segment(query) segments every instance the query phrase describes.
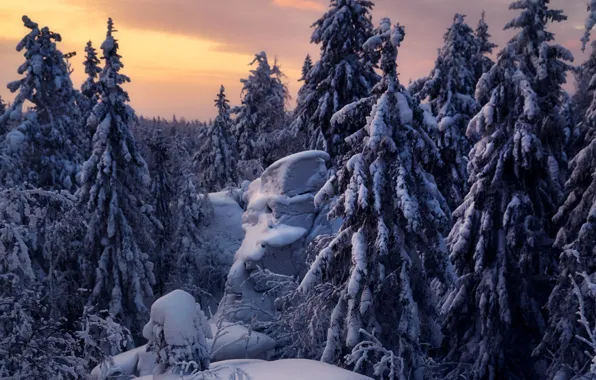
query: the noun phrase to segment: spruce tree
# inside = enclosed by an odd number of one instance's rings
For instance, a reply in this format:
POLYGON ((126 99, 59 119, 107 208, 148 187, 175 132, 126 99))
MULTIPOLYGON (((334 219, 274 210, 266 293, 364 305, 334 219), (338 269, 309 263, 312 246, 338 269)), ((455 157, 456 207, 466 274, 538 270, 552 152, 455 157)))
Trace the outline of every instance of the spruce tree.
MULTIPOLYGON (((559 274, 557 283, 551 294, 547 307, 550 316, 547 330, 542 342, 535 352, 536 355, 548 352, 551 361, 548 374, 548 379, 567 380, 577 375, 583 375, 592 360, 586 353, 596 341, 591 340, 593 331, 586 331, 584 323, 580 318, 592 318, 587 323, 593 323, 596 312, 596 302, 591 290, 596 274, 595 248, 596 244, 596 180, 593 174, 596 169, 596 139, 593 133, 584 134, 586 144, 570 163, 570 176, 565 186, 568 196, 553 220, 560 227, 554 245, 560 253, 559 274)), ((593 131, 596 126, 596 97, 593 90, 593 84, 596 80, 593 52, 589 60, 580 69, 586 70, 582 74, 588 81, 593 99, 584 116, 583 129, 593 131), (586 77, 589 73, 593 74, 591 78, 586 77)), ((590 13, 586 22, 586 32, 582 40, 585 45, 588 41, 590 29, 594 24, 592 8, 588 8, 590 13)))
POLYGON ((99 98, 99 86, 97 81, 102 69, 99 67, 100 61, 97 56, 96 49, 92 46, 92 42, 88 41, 85 47, 85 60, 83 63, 87 77, 81 86, 81 93, 89 100, 89 110, 93 109, 99 98))
POLYGON ((251 63, 251 65, 257 64, 257 68, 252 70, 248 78, 240 80, 243 84, 241 105, 233 110, 237 115, 236 120, 235 135, 238 146, 239 158, 244 161, 257 159, 261 156, 260 151, 263 140, 259 141, 259 137, 276 130, 284 127, 285 117, 285 102, 288 96, 288 91, 282 80, 283 75, 278 65, 274 63, 273 68, 269 63, 265 51, 255 55, 255 59, 251 63))
POLYGON ((367 96, 374 85, 378 82, 379 78, 374 69, 376 59, 365 52, 362 45, 372 36, 373 27, 371 19, 372 2, 367 0, 331 0, 329 10, 313 24, 314 30, 310 41, 320 45, 321 57, 310 70, 307 79, 298 96, 292 129, 297 136, 304 140, 307 148, 326 150, 334 159, 344 153, 344 139, 356 131, 332 128, 331 121, 332 115, 345 106, 367 96))
POLYGON ((17 44, 17 51, 24 51, 25 61, 18 69, 18 73, 24 75, 21 79, 8 83, 11 92, 18 92, 12 104, 0 118, 0 134, 9 130, 9 121, 20 123, 16 129, 24 138, 26 144, 19 153, 25 170, 18 180, 31 182, 42 188, 52 190, 64 189, 74 191, 76 187, 75 177, 82 161, 82 141, 78 125, 80 118, 77 103, 77 94, 72 85, 69 67, 62 52, 58 50, 56 44, 62 41, 61 36, 45 27, 41 28, 27 17, 23 16, 23 24, 31 31, 17 44), (23 119, 22 109, 26 101, 34 105, 23 119))
POLYGON ((470 142, 466 136, 465 131, 470 120, 478 112, 478 106, 474 98, 476 79, 474 61, 479 48, 472 29, 465 23, 463 15, 456 14, 452 25, 444 35, 444 45, 439 51, 439 56, 431 73, 423 82, 419 81, 416 95, 419 99, 427 101, 437 121, 438 128, 437 145, 440 151, 442 160, 445 165, 434 171, 438 187, 447 200, 451 210, 455 210, 461 203, 467 191, 467 157, 471 148, 470 142))
POLYGON ((152 296, 151 286, 154 282, 153 268, 145 249, 150 246, 151 223, 147 214, 151 209, 145 202, 150 184, 150 178, 147 164, 140 154, 130 128, 136 117, 132 108, 128 106, 129 96, 121 87, 129 78, 120 72, 123 66, 118 50, 118 43, 113 35, 114 31, 113 21, 109 18, 106 38, 102 45, 104 67, 99 78, 100 98, 88 120, 88 126, 96 129, 93 139, 93 153, 83 166, 80 200, 88 206, 89 215, 87 239, 88 243, 84 272, 89 274, 89 287, 92 291, 87 304, 101 310, 107 309, 111 317, 132 331, 138 337, 141 324, 147 317, 146 299, 152 296))
POLYGON ((572 59, 570 52, 558 45, 550 44, 555 35, 546 30, 547 23, 566 20, 561 11, 548 9, 549 0, 524 0, 513 2, 509 8, 521 10, 521 14, 506 25, 506 29, 520 29, 501 52, 495 65, 481 78, 476 90, 477 101, 485 105, 469 124, 467 136, 480 139, 470 152, 469 167, 471 188, 462 205, 454 212, 455 222, 448 239, 452 260, 460 277, 459 288, 449 294, 442 308, 446 315, 445 330, 449 334, 447 362, 460 363, 447 378, 492 379, 506 378, 511 379, 542 378, 533 362, 528 359, 546 327, 541 308, 549 291, 548 275, 554 264, 554 256, 549 250, 551 242, 547 233, 550 228, 549 222, 561 198, 559 159, 564 158, 562 123, 558 123, 558 114, 567 65, 564 61, 572 59))
POLYGON ((307 54, 303 65, 301 71, 301 77, 298 81, 306 81, 309 73, 313 66, 312 61, 312 60, 309 54, 307 54))
POLYGON ((476 54, 473 60, 475 67, 476 81, 493 66, 494 62, 486 55, 492 54, 494 49, 498 46, 490 41, 491 36, 488 32, 488 26, 485 21, 485 12, 482 10, 481 18, 478 23, 475 33, 476 43, 476 54))
POLYGON ((404 37, 404 28, 398 25, 392 28, 389 19, 383 19, 376 35, 367 42, 367 47, 381 56, 382 80, 375 88, 378 98, 364 127, 348 140, 354 143, 354 153, 337 175, 332 177, 314 200, 319 205, 336 192, 340 195, 333 203, 329 218, 341 217, 342 225, 337 234, 318 254, 298 289, 305 293, 316 291, 315 286, 321 282, 333 284, 338 297, 328 301, 335 303, 330 319, 325 348, 321 360, 328 363, 341 364, 345 355, 349 353, 348 364, 355 363, 355 370, 385 378, 392 372, 395 378, 425 379, 423 343, 439 344, 440 340, 435 303, 430 286, 431 279, 437 278, 449 286, 455 279, 442 234, 449 226, 448 208, 431 176, 422 166, 437 153, 425 133, 423 113, 398 80, 396 62, 398 49, 404 37), (366 349, 362 344, 369 339, 370 334, 374 334, 380 345, 386 350, 387 356, 366 349))
POLYGON ((237 174, 237 156, 235 142, 232 138, 233 123, 230 117, 230 109, 223 85, 222 85, 215 101, 215 105, 218 111, 218 115, 213 123, 209 128, 206 139, 194 158, 197 166, 203 188, 210 192, 220 191, 229 186, 234 186, 238 183, 237 174))
POLYGON ((588 119, 596 87, 596 47, 596 43, 592 41, 591 48, 591 53, 588 59, 574 70, 575 82, 575 91, 571 99, 569 114, 574 127, 571 133, 568 150, 568 156, 573 157, 591 141, 594 130, 594 122, 588 119))
POLYGON ((154 237, 154 245, 150 259, 159 270, 155 274, 156 280, 155 289, 157 295, 163 295, 173 267, 171 262, 167 258, 167 254, 173 233, 172 203, 175 197, 174 184, 174 176, 171 169, 172 163, 172 153, 170 149, 172 145, 172 141, 166 134, 163 126, 155 125, 153 130, 149 131, 151 135, 146 143, 148 148, 149 166, 149 172, 152 178, 151 189, 151 193, 155 206, 155 211, 154 215, 159 223, 158 228, 154 237))

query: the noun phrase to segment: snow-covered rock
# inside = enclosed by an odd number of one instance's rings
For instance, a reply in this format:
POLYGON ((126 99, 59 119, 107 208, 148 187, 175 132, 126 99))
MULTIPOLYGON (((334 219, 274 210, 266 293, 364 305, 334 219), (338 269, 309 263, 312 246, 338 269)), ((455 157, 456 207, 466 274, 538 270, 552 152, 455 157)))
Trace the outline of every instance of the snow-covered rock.
POLYGON ((314 205, 314 196, 326 182, 328 154, 320 151, 307 151, 288 156, 276 162, 266 169, 261 177, 252 182, 244 194, 244 199, 247 205, 246 212, 242 215, 243 227, 245 234, 244 239, 236 253, 228 277, 228 294, 220 304, 219 313, 225 313, 227 320, 247 322, 255 317, 261 320, 268 320, 274 312, 273 306, 274 296, 268 292, 275 284, 265 279, 257 288, 254 278, 255 274, 269 273, 295 277, 302 275, 306 271, 304 253, 307 245, 319 234, 332 232, 325 214, 314 205))
POLYGON ((238 190, 235 189, 231 191, 227 190, 215 193, 210 193, 209 198, 213 206, 214 214, 211 223, 204 228, 204 237, 209 246, 217 248, 221 257, 221 262, 227 262, 230 266, 233 262, 234 253, 237 251, 244 237, 244 231, 242 227, 242 215, 244 211, 235 198, 238 190))

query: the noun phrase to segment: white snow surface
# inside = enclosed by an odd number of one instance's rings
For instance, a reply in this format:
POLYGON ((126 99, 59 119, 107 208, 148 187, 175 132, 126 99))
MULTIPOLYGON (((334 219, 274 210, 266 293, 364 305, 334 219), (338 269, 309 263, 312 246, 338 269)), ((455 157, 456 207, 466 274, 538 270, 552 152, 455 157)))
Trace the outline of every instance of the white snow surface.
POLYGON ((207 341, 211 347, 212 361, 219 361, 233 359, 268 359, 272 350, 275 346, 275 341, 266 335, 252 331, 242 325, 226 323, 221 326, 221 330, 218 334, 218 325, 211 323, 212 334, 214 338, 207 341))
MULTIPOLYGON (((218 334, 218 326, 211 322, 210 327, 214 339, 207 339, 207 343, 211 350, 212 360, 218 362, 225 360, 232 360, 239 363, 245 363, 259 359, 268 359, 276 343, 273 339, 263 334, 250 330, 243 326, 237 324, 223 323, 218 334)), ((147 351, 147 344, 113 356, 113 365, 108 368, 101 368, 97 365, 91 372, 90 380, 103 380, 106 376, 119 374, 142 377, 146 375, 151 375, 156 365, 156 354, 147 351)))
MULTIPOLYGON (((311 380, 370 380, 371 378, 328 364, 318 361, 303 359, 286 359, 270 362, 266 361, 248 360, 230 360, 211 364, 210 371, 220 379, 235 378, 230 376, 234 373, 234 369, 239 369, 247 375, 247 380, 302 380, 306 379, 311 380)), ((197 380, 203 378, 199 375, 181 377, 180 375, 172 375, 161 377, 158 380, 197 380)), ((145 380, 153 380, 153 376, 146 376, 138 378, 145 380)))

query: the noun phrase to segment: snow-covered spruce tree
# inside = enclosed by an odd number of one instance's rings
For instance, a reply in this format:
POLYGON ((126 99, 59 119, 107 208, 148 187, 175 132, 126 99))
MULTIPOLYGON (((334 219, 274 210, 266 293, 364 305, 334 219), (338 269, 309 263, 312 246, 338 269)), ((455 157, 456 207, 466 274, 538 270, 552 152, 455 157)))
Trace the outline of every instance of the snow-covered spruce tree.
POLYGON ((570 52, 560 46, 548 44, 554 37, 546 28, 547 22, 565 20, 561 11, 548 9, 548 0, 523 0, 512 3, 510 9, 521 9, 521 15, 506 25, 506 29, 521 29, 499 54, 497 62, 481 79, 476 90, 476 100, 485 105, 469 124, 467 136, 480 138, 470 153, 468 168, 471 188, 463 203, 454 213, 456 220, 448 239, 452 260, 460 277, 458 289, 449 294, 442 308, 446 315, 444 327, 448 336, 446 362, 460 364, 445 378, 494 379, 515 379, 542 378, 530 357, 546 326, 541 310, 550 289, 547 276, 555 261, 555 255, 550 252, 549 222, 561 198, 558 159, 563 156, 563 129, 557 118, 561 88, 568 65, 563 61, 572 59, 570 52))
POLYGON ((178 185, 179 191, 174 212, 174 232, 168 254, 170 262, 169 267, 173 268, 172 277, 170 288, 174 289, 178 288, 186 290, 194 296, 204 305, 208 305, 210 300, 210 294, 213 289, 223 288, 226 275, 223 265, 218 265, 213 259, 218 253, 207 246, 203 238, 202 229, 210 223, 213 213, 213 209, 207 194, 201 192, 197 185, 196 175, 187 166, 183 171, 178 185))
POLYGON ((6 110, 6 104, 0 95, 0 116, 2 116, 6 110))
MULTIPOLYGON (((583 318, 596 315, 596 304, 592 291, 592 281, 596 273, 596 180, 593 175, 596 168, 596 137, 593 132, 584 134, 586 145, 570 163, 570 176, 566 184, 567 198, 553 219, 556 225, 560 226, 554 246, 561 252, 559 266, 559 278, 548 302, 549 320, 547 331, 541 344, 536 350, 536 354, 548 352, 551 362, 548 375, 550 379, 567 380, 577 375, 583 375, 592 359, 585 351, 589 348, 584 340, 594 338, 585 329, 584 322, 578 319, 578 314, 583 318)), ((587 110, 583 121, 586 131, 594 128, 596 124, 596 95, 587 110)), ((594 24, 592 8, 588 8, 590 13, 586 22, 586 32, 582 40, 585 45, 588 41, 590 29, 594 24)), ((593 76, 590 80, 590 89, 593 94, 594 85, 593 54, 585 65, 586 75, 590 70, 593 76)), ((591 5, 596 5, 596 0, 591 5)))
POLYGON ((85 60, 83 63, 87 77, 81 86, 81 92, 92 102, 93 106, 97 103, 99 96, 99 91, 98 78, 102 70, 100 66, 99 68, 100 61, 97 56, 96 49, 92 46, 92 42, 88 41, 85 47, 85 60))
POLYGON ((309 54, 306 55, 301 71, 301 76, 299 80, 300 81, 306 81, 309 73, 313 66, 312 60, 309 54))
POLYGON ((146 140, 149 172, 152 178, 151 189, 151 194, 155 207, 154 216, 159 223, 154 239, 154 245, 151 251, 150 259, 159 270, 155 274, 156 281, 155 286, 156 296, 165 294, 166 284, 170 278, 172 266, 168 259, 168 251, 174 231, 172 211, 172 204, 175 198, 174 181, 174 176, 171 169, 172 163, 172 154, 171 150, 172 140, 162 126, 154 125, 153 129, 146 132, 151 136, 146 140))
MULTIPOLYGON (((300 285, 299 290, 306 293, 311 292, 318 283, 330 283, 336 287, 336 303, 331 316, 326 345, 321 361, 343 365, 343 356, 358 348, 358 343, 370 339, 362 330, 374 334, 387 350, 391 350, 402 360, 391 376, 382 364, 375 366, 375 355, 355 361, 355 370, 384 378, 388 376, 399 379, 423 379, 425 375, 425 361, 421 346, 422 342, 437 344, 441 341, 434 298, 430 289, 430 281, 436 277, 446 284, 452 284, 456 279, 441 232, 449 228, 448 208, 433 179, 423 168, 423 163, 437 154, 421 126, 421 111, 398 80, 396 62, 398 48, 404 37, 404 28, 398 25, 392 28, 389 19, 383 19, 376 35, 366 43, 381 55, 381 67, 384 73, 381 84, 375 88, 382 92, 373 108, 367 123, 356 136, 364 137, 360 152, 354 154, 336 176, 332 177, 317 196, 315 202, 319 205, 336 192, 340 194, 330 211, 329 218, 341 217, 343 222, 339 232, 318 254, 300 285)), ((352 352, 353 357, 362 357, 360 352, 352 352)))
POLYGON ((478 81, 484 73, 488 72, 494 63, 487 55, 492 54, 494 49, 498 46, 490 41, 491 36, 488 31, 488 26, 485 20, 485 12, 483 11, 474 34, 476 39, 476 54, 473 60, 475 68, 476 81, 478 81))
POLYGON ((478 111, 478 106, 474 98, 474 93, 476 84, 475 59, 478 50, 477 43, 472 30, 464 21, 464 15, 456 14, 452 25, 444 35, 444 45, 439 51, 439 56, 431 73, 422 84, 418 83, 419 87, 415 95, 422 100, 426 100, 430 106, 433 114, 436 118, 439 132, 436 137, 442 160, 445 165, 433 171, 439 189, 445 197, 451 210, 455 210, 461 203, 467 192, 467 157, 471 148, 470 142, 465 133, 469 121, 478 111))
POLYGON ((71 206, 71 199, 55 193, 36 189, 32 190, 14 189, 0 190, 0 273, 0 377, 18 380, 50 378, 61 379, 78 379, 85 375, 85 361, 77 358, 79 346, 77 341, 69 329, 71 326, 66 318, 66 311, 61 309, 62 315, 55 313, 53 286, 56 275, 51 264, 55 257, 46 257, 43 247, 43 241, 49 237, 45 232, 46 224, 52 221, 46 205, 51 202, 63 207, 71 206))
POLYGON ((19 43, 16 48, 19 52, 24 50, 25 61, 18 69, 18 73, 24 75, 21 79, 8 83, 11 92, 18 92, 12 104, 0 118, 0 132, 6 132, 8 122, 21 122, 23 105, 27 101, 33 105, 25 121, 16 128, 26 141, 19 157, 24 160, 28 173, 23 173, 22 181, 27 181, 45 189, 58 189, 74 190, 76 186, 75 178, 82 160, 82 140, 78 125, 80 120, 79 109, 76 103, 77 95, 71 82, 69 68, 61 51, 57 49, 56 43, 61 41, 61 36, 45 27, 41 28, 27 17, 23 15, 23 23, 30 31, 19 43))
POLYGON ((379 78, 374 69, 376 57, 368 55, 363 48, 363 44, 372 36, 373 28, 371 18, 372 2, 367 0, 331 0, 329 10, 313 24, 314 30, 311 39, 312 43, 320 44, 321 56, 309 72, 299 92, 292 127, 293 133, 304 140, 307 148, 326 150, 334 159, 344 153, 344 139, 356 130, 333 129, 330 121, 333 114, 345 106, 367 96, 379 78))
POLYGON ((582 51, 584 51, 586 46, 590 40, 592 28, 596 25, 596 0, 590 0, 587 8, 588 14, 585 23, 585 30, 584 34, 581 39, 582 45, 582 51))
POLYGON ((209 369, 210 351, 206 338, 212 338, 211 327, 199 304, 195 303, 194 298, 188 293, 181 290, 174 290, 153 303, 151 310, 151 318, 143 330, 143 335, 149 342, 147 347, 149 351, 155 353, 157 360, 157 365, 153 372, 154 376, 161 375, 167 372, 176 375, 186 375, 209 369))
MULTIPOLYGON (((88 41, 85 47, 85 59, 83 63, 84 67, 84 71, 87 76, 81 87, 81 93, 83 96, 81 107, 83 110, 85 121, 97 103, 100 95, 99 92, 98 78, 102 70, 100 66, 100 60, 97 55, 96 50, 93 46, 91 41, 88 41)), ((87 131, 92 138, 94 131, 87 131)))
POLYGON ((259 137, 278 129, 284 128, 285 118, 285 102, 288 96, 288 91, 282 81, 283 75, 277 63, 271 66, 265 52, 259 52, 250 65, 257 64, 257 68, 250 71, 249 77, 241 80, 243 84, 241 105, 235 108, 236 117, 235 136, 238 146, 239 158, 246 161, 258 159, 260 155, 259 148, 259 137))
POLYGON ((145 250, 150 247, 152 226, 148 214, 152 208, 144 202, 148 195, 150 180, 147 164, 139 152, 129 126, 135 119, 134 111, 127 103, 130 97, 120 86, 131 80, 120 72, 122 66, 117 41, 113 36, 113 22, 109 18, 106 38, 101 47, 105 64, 99 80, 100 98, 88 120, 87 125, 97 129, 93 138, 93 153, 83 166, 80 200, 87 205, 90 216, 88 223, 88 246, 84 261, 86 266, 84 272, 89 274, 88 286, 92 290, 88 303, 100 310, 108 309, 110 315, 138 336, 141 323, 147 318, 147 309, 144 303, 147 298, 152 296, 151 286, 154 282, 153 267, 145 250))
MULTIPOLYGON (((595 108, 589 111, 593 102, 594 95, 596 87, 596 42, 592 42, 590 47, 592 51, 588 59, 578 67, 574 71, 576 88, 571 101, 571 114, 573 117, 573 121, 577 122, 571 136, 568 152, 573 156, 586 146, 591 140, 595 125, 592 117, 592 121, 588 116, 595 108)), ((596 19, 596 1, 590 4, 588 9, 590 13, 586 23, 586 32, 582 40, 584 50, 589 38, 590 33, 593 23, 592 18, 596 19)))
POLYGON ((201 183, 205 190, 211 192, 220 191, 227 187, 236 185, 238 181, 237 176, 237 158, 236 145, 232 138, 233 123, 230 117, 230 109, 223 85, 222 85, 215 101, 215 105, 218 111, 218 115, 213 123, 209 128, 206 139, 194 158, 201 179, 201 183))

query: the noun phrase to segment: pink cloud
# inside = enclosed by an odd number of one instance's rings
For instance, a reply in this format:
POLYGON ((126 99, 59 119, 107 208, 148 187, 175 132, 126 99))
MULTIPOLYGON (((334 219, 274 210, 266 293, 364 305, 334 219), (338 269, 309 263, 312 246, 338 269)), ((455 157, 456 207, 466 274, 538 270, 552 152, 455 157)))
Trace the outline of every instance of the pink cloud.
POLYGON ((279 7, 286 8, 293 8, 302 10, 321 11, 325 10, 325 6, 320 3, 316 1, 310 0, 273 0, 273 4, 279 7))

